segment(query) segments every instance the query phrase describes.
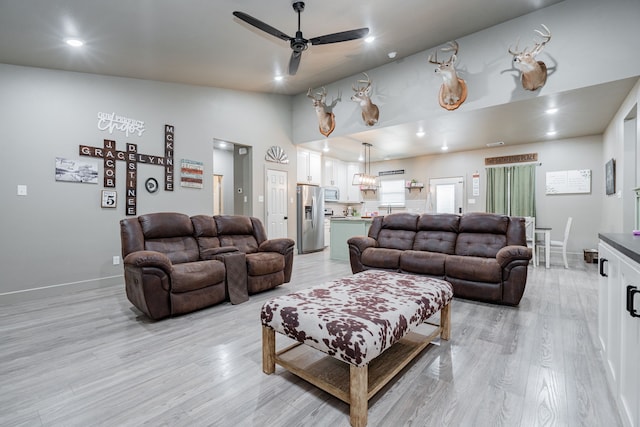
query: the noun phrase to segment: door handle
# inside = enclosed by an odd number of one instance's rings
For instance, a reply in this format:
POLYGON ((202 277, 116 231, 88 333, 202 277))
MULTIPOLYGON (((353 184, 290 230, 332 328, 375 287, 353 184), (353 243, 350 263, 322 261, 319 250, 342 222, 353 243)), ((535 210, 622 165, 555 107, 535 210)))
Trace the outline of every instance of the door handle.
POLYGON ((640 317, 640 311, 634 309, 634 298, 636 294, 640 293, 640 291, 636 286, 628 285, 627 287, 627 291, 626 310, 630 313, 631 317, 640 317))
POLYGON ((608 259, 604 258, 600 258, 599 273, 602 277, 608 277, 608 273, 607 275, 604 271, 604 263, 607 262, 608 264, 608 259))
POLYGON ((289 218, 286 216, 282 219, 286 220, 289 218))

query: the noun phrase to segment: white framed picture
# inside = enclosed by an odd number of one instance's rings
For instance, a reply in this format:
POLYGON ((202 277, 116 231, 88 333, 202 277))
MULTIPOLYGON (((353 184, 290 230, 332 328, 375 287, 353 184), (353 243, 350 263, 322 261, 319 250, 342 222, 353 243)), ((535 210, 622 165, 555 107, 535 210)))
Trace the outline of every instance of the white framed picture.
POLYGON ((117 192, 112 190, 102 190, 101 195, 101 207, 104 208, 116 208, 117 206, 117 192))

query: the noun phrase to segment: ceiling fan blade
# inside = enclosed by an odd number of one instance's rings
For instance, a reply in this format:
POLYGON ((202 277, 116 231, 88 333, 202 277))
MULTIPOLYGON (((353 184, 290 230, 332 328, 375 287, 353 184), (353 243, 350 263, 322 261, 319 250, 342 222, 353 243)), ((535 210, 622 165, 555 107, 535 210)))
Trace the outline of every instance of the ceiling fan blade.
POLYGON ((238 11, 234 11, 233 15, 243 21, 269 34, 281 39, 285 41, 290 41, 292 38, 288 35, 273 27, 247 14, 238 11))
POLYGON ((289 75, 295 75, 298 69, 300 62, 302 54, 302 52, 299 52, 293 51, 290 58, 289 67, 289 75))
POLYGON ((316 45, 327 44, 346 41, 357 39, 364 37, 369 33, 369 28, 361 28, 358 29, 341 32, 325 35, 309 39, 309 41, 312 45, 316 45))

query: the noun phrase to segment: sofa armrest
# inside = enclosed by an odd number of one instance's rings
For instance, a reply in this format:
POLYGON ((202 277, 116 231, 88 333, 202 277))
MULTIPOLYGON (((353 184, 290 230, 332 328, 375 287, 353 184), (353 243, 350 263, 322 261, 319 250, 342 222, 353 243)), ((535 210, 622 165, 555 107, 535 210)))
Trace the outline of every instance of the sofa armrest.
POLYGON ((371 237, 363 236, 356 236, 349 238, 347 242, 349 246, 355 246, 361 254, 366 248, 373 247, 377 247, 378 245, 377 241, 371 237))
POLYGON ((146 267, 155 267, 165 271, 168 275, 173 271, 172 262, 166 255, 160 252, 143 250, 144 251, 138 251, 128 254, 123 261, 126 266, 131 266, 139 268, 146 267))
POLYGON ((236 247, 232 246, 226 246, 224 247, 210 248, 202 251, 200 256, 202 260, 217 260, 219 255, 223 254, 228 253, 238 252, 240 250, 236 247))
POLYGON ((510 245, 504 247, 500 249, 496 255, 496 260, 503 270, 507 265, 513 261, 519 260, 528 261, 532 258, 532 249, 526 246, 514 245, 510 245))
POLYGON ((288 252, 292 250, 295 243, 294 240, 287 238, 276 238, 274 239, 266 240, 259 245, 258 252, 277 252, 284 255, 288 252))

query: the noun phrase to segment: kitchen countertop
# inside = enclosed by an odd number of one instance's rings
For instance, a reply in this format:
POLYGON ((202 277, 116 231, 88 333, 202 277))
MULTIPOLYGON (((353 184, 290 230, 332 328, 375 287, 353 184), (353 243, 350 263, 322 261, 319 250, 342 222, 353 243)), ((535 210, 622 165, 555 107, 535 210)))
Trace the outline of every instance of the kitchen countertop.
POLYGON ((599 238, 636 262, 640 264, 640 236, 635 236, 630 233, 599 233, 599 238))
POLYGON ((336 216, 332 216, 331 219, 333 221, 358 221, 371 222, 373 218, 371 217, 354 217, 336 216))

